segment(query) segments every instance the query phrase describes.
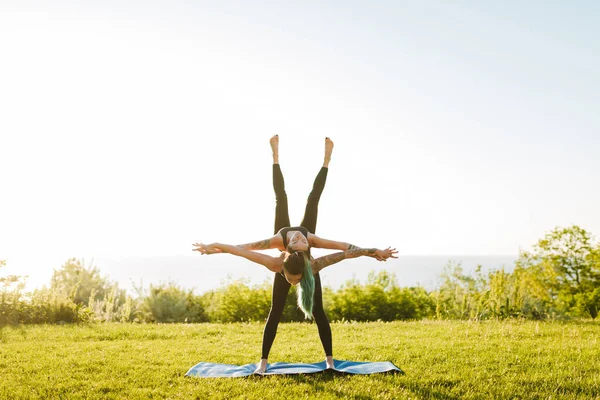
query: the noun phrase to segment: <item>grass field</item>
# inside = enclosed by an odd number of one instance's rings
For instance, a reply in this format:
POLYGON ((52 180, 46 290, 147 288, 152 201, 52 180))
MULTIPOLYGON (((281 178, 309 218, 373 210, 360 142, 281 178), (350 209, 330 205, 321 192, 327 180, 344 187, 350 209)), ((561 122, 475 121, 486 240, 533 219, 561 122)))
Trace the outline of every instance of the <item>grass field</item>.
MULTIPOLYGON (((436 399, 501 398, 580 399, 600 398, 600 323, 587 321, 563 323, 523 322, 470 322, 423 321, 415 322, 332 324, 335 358, 356 361, 391 361, 405 371, 407 375, 381 374, 366 376, 342 376, 332 373, 310 375, 257 377, 226 379, 184 378, 185 371, 200 361, 239 364, 258 362, 263 325, 259 323, 239 324, 152 325, 114 324, 78 326, 39 326, 5 327, 0 330, 0 398, 124 398, 268 399, 273 398, 370 399, 432 398, 436 399)), ((270 362, 322 362, 323 356, 315 325, 303 323, 280 324, 278 335, 270 355, 270 362)))

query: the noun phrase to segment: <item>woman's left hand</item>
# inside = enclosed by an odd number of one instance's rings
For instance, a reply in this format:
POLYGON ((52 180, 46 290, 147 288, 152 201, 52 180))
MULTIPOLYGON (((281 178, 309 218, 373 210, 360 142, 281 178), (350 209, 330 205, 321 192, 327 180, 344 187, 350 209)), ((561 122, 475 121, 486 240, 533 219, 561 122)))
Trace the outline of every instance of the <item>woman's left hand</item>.
POLYGON ((192 251, 197 251, 204 255, 216 254, 217 253, 222 253, 222 249, 218 247, 218 243, 207 244, 199 243, 192 244, 195 248, 192 249, 192 251))
POLYGON ((375 254, 375 258, 379 261, 387 261, 388 258, 399 258, 395 255, 399 252, 394 248, 388 247, 387 249, 383 250, 377 250, 375 254))

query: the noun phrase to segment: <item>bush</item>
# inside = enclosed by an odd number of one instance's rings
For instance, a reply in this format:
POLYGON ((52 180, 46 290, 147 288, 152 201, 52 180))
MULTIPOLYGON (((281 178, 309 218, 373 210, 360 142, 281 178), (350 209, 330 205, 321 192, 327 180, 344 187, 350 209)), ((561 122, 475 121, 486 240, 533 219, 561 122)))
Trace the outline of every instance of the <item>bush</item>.
POLYGON ((266 283, 256 286, 252 288, 248 286, 246 280, 234 280, 219 289, 208 292, 203 297, 208 317, 211 322, 230 322, 253 321, 262 321, 267 317, 270 308, 271 286, 266 283))
POLYGON ((95 291, 91 291, 89 302, 85 310, 89 315, 90 320, 98 322, 131 322, 136 320, 140 320, 141 313, 140 308, 140 302, 135 300, 129 296, 125 296, 120 289, 115 285, 109 292, 105 294, 103 299, 98 300, 95 291))
MULTIPOLYGON (((7 325, 38 323, 53 323, 60 322, 65 323, 78 322, 83 319, 83 314, 80 314, 80 308, 70 299, 60 294, 45 288, 37 290, 32 293, 26 293, 24 290, 26 283, 26 277, 13 275, 9 275, 0 279, 0 326, 7 325)), ((5 266, 5 262, 0 262, 0 266, 5 266)))
POLYGON ((434 303, 423 288, 400 288, 397 284, 395 275, 383 271, 378 274, 371 273, 365 286, 354 280, 350 280, 345 283, 340 290, 330 295, 329 306, 329 316, 333 320, 375 321, 379 320, 388 321, 397 320, 420 319, 432 315, 434 303))
POLYGON ((33 292, 26 316, 22 323, 68 323, 85 322, 89 321, 89 316, 85 309, 80 305, 75 304, 72 299, 60 292, 57 292, 48 288, 44 287, 33 292))
POLYGON ((150 285, 149 294, 142 297, 142 319, 146 321, 170 323, 179 322, 205 322, 208 320, 200 297, 193 294, 192 290, 184 290, 175 283, 171 282, 157 285, 150 285))

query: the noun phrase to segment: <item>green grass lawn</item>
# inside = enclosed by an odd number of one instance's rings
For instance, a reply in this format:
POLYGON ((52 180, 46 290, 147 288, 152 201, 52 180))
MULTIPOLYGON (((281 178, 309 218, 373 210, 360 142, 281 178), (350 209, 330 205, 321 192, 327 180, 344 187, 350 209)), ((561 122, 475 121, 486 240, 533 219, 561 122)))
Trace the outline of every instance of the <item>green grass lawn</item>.
MULTIPOLYGON (((0 330, 0 398, 120 398, 277 399, 312 398, 368 399, 431 398, 440 399, 493 398, 583 398, 600 398, 600 323, 587 321, 563 323, 525 322, 469 322, 423 321, 415 322, 332 324, 335 358, 356 361, 392 361, 407 374, 378 374, 367 376, 342 376, 332 373, 309 375, 205 379, 184 377, 185 371, 200 361, 236 364, 259 362, 263 323, 175 325, 121 324, 5 327, 0 330)), ((306 323, 281 324, 270 357, 270 362, 284 361, 313 363, 325 359, 315 325, 306 323)))

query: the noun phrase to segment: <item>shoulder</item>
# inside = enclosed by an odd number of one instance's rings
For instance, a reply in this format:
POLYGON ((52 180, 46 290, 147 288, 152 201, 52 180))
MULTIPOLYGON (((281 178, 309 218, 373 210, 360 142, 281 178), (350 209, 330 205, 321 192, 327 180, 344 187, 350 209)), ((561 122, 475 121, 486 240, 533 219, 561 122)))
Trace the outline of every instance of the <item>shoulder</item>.
POLYGON ((286 254, 282 252, 278 257, 273 257, 271 268, 269 268, 272 272, 279 273, 283 272, 283 262, 285 255, 286 254))
POLYGON ((321 260, 318 258, 316 259, 311 256, 311 268, 313 275, 314 275, 320 272, 323 268, 322 260, 321 260))
POLYGON ((278 249, 281 250, 283 246, 283 239, 282 232, 284 228, 283 228, 275 234, 270 240, 270 245, 273 246, 278 249))

